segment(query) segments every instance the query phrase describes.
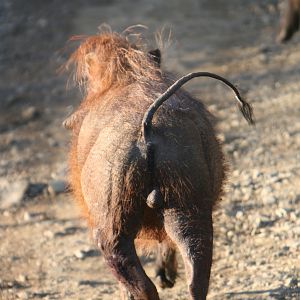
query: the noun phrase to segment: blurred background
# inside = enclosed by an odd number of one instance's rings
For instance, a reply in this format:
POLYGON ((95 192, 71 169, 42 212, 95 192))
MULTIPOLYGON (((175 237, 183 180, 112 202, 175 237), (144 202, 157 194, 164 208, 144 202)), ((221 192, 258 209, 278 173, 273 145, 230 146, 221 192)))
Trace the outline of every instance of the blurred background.
MULTIPOLYGON (((143 31, 151 49, 155 47, 154 32, 164 29, 166 41, 171 31, 171 42, 163 53, 163 68, 173 71, 178 77, 192 71, 208 71, 220 74, 237 84, 254 108, 257 123, 255 127, 249 127, 236 109, 231 91, 221 84, 209 79, 195 79, 186 88, 201 99, 216 117, 219 136, 223 143, 230 170, 225 195, 214 215, 215 225, 214 263, 212 272, 209 299, 300 299, 300 184, 299 176, 300 168, 300 34, 296 34, 288 44, 280 45, 275 42, 279 21, 278 1, 272 0, 257 1, 249 0, 188 0, 184 1, 134 0, 123 1, 109 0, 47 0, 0 0, 0 7, 0 209, 0 299, 119 299, 118 287, 90 239, 85 224, 66 189, 67 157, 69 134, 61 125, 64 119, 80 101, 82 94, 75 88, 66 89, 68 74, 58 74, 57 69, 67 60, 66 42, 72 35, 95 34, 100 24, 106 23, 119 33, 131 25, 142 24, 149 28, 143 31)), ((172 290, 160 290, 161 299, 188 299, 183 267, 180 260, 180 277, 172 290)), ((142 259, 147 272, 153 280, 153 258, 142 259)))

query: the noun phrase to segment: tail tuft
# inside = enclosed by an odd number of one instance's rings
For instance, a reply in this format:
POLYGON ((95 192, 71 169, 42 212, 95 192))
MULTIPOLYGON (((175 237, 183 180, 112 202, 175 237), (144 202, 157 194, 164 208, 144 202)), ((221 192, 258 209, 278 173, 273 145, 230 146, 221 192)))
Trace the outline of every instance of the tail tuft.
POLYGON ((255 124, 255 122, 253 118, 253 110, 252 106, 248 103, 240 99, 238 99, 238 103, 239 109, 244 117, 250 126, 255 124))

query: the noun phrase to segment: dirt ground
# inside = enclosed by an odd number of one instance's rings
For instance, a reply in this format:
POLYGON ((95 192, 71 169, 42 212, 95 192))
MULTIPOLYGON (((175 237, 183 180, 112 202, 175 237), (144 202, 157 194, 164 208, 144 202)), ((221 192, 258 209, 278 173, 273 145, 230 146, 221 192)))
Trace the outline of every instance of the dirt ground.
MULTIPOLYGON (((225 76, 237 84, 255 109, 256 127, 249 127, 236 109, 232 92, 221 84, 209 79, 196 79, 186 87, 201 99, 217 117, 219 135, 222 140, 230 169, 226 193, 214 215, 215 230, 214 251, 214 262, 208 299, 300 299, 300 165, 300 33, 287 45, 278 45, 274 43, 278 20, 277 1, 230 0, 204 0, 168 1, 150 0, 128 1, 106 0, 41 1, 37 0, 1 0, 0 5, 0 186, 0 299, 119 299, 118 286, 93 244, 83 221, 69 194, 63 192, 66 178, 66 163, 69 133, 60 126, 64 119, 80 101, 81 93, 74 88, 66 89, 67 75, 58 74, 57 69, 66 59, 65 43, 72 34, 95 34, 100 24, 106 23, 119 32, 131 25, 143 24, 149 27, 145 35, 154 46, 153 32, 166 27, 166 32, 171 28, 172 42, 164 52, 163 67, 180 75, 198 70, 215 72, 225 76)), ((159 290, 161 299, 188 299, 183 267, 180 259, 180 277, 173 289, 159 290)), ((146 271, 154 281, 153 257, 142 258, 146 271)))

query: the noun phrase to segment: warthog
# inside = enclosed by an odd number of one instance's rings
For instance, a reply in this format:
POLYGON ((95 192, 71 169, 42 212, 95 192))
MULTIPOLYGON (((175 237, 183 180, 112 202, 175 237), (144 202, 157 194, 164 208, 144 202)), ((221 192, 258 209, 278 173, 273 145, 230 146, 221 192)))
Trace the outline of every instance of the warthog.
POLYGON ((145 273, 136 252, 136 247, 150 248, 155 244, 158 250, 156 273, 162 287, 172 287, 176 277, 176 266, 175 250, 178 246, 184 260, 191 299, 206 299, 212 262, 213 232, 212 211, 220 195, 225 174, 224 160, 220 145, 211 122, 211 116, 202 103, 180 88, 187 81, 196 76, 208 76, 223 81, 235 91, 238 102, 245 118, 252 123, 252 112, 250 106, 241 99, 235 87, 225 79, 217 75, 203 72, 191 73, 174 83, 173 76, 160 69, 160 50, 146 52, 123 36, 116 33, 103 33, 83 39, 79 47, 70 58, 69 64, 75 64, 75 73, 77 80, 85 85, 86 95, 79 107, 64 123, 65 127, 72 129, 73 134, 70 155, 70 176, 71 186, 78 202, 82 207, 95 241, 111 270, 120 283, 122 298, 158 300, 159 297, 155 286, 145 273))
POLYGON ((285 0, 283 4, 284 7, 282 8, 281 12, 280 25, 279 32, 277 36, 277 41, 280 42, 285 42, 291 39, 295 32, 299 30, 300 14, 300 0, 285 0))

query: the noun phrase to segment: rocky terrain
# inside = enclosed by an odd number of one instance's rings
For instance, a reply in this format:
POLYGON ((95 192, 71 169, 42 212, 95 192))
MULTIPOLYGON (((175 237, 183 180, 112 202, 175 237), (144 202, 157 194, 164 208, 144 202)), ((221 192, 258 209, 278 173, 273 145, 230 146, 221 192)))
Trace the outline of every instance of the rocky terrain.
MULTIPOLYGON (((225 194, 214 215, 215 227, 214 262, 208 299, 300 299, 300 72, 300 33, 287 45, 278 45, 274 42, 278 20, 277 1, 222 0, 152 1, 80 0, 69 1, 1 0, 0 5, 0 71, 1 75, 0 88, 0 299, 119 299, 118 286, 91 240, 85 224, 67 191, 66 164, 69 134, 60 124, 80 101, 81 93, 74 88, 66 89, 67 75, 58 73, 58 69, 65 61, 69 50, 64 46, 72 34, 94 34, 101 23, 110 24, 114 30, 121 31, 132 24, 144 24, 150 28, 143 34, 154 45, 153 32, 166 27, 165 41, 171 28, 171 43, 164 51, 163 63, 165 68, 179 75, 198 70, 217 72, 236 83, 255 110, 256 126, 250 128, 238 112, 231 91, 221 84, 209 79, 196 79, 187 86, 188 90, 198 96, 217 117, 219 136, 223 142, 229 169, 225 194)), ((180 277, 173 289, 159 290, 162 299, 184 300, 188 298, 182 263, 180 259, 180 277)), ((153 256, 141 258, 147 272, 153 280, 153 256)))

